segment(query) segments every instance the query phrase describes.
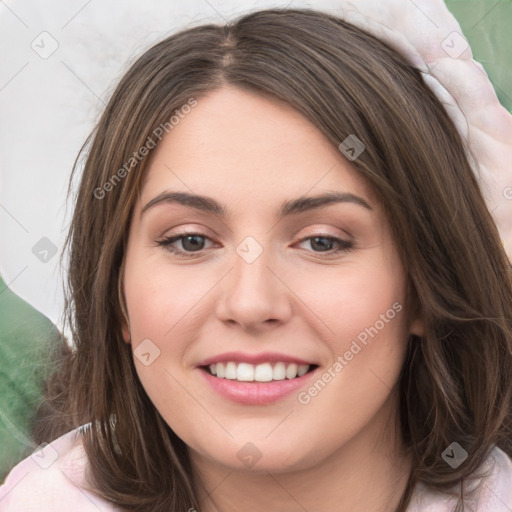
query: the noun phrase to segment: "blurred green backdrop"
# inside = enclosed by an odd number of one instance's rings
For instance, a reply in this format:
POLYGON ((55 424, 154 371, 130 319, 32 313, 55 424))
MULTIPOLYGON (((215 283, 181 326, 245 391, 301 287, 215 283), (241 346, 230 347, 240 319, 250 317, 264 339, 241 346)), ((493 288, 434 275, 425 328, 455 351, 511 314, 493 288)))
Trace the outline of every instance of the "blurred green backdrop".
POLYGON ((446 5, 459 22, 463 32, 471 46, 475 60, 481 63, 487 72, 501 103, 512 113, 512 0, 447 0, 446 5))

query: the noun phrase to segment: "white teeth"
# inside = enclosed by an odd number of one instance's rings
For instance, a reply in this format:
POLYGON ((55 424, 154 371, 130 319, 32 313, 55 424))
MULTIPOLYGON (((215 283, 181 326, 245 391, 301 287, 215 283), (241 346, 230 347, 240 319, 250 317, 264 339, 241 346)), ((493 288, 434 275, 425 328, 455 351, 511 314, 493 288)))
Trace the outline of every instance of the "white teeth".
POLYGON ((225 378, 225 365, 222 363, 217 363, 216 366, 216 372, 214 372, 210 365, 210 369, 213 375, 217 374, 217 377, 221 378, 225 378))
POLYGON ((245 363, 239 363, 238 366, 236 376, 237 374, 237 380, 242 381, 253 381, 254 379, 255 370, 253 365, 245 363))
POLYGON ((298 368, 297 372, 299 377, 300 377, 307 373, 308 369, 309 369, 309 365, 299 365, 298 368))
POLYGON ((283 362, 280 362, 276 363, 273 369, 273 380, 284 380, 286 376, 286 366, 283 362))
POLYGON ((268 382, 272 380, 273 373, 272 366, 268 363, 264 363, 256 366, 254 374, 254 380, 261 382, 268 382))
POLYGON ((247 363, 242 363, 229 362, 225 363, 217 363, 209 366, 210 373, 218 378, 222 378, 244 382, 250 382, 254 381, 261 382, 265 382, 296 378, 305 375, 310 368, 310 365, 298 365, 294 363, 289 364, 282 362, 278 362, 273 365, 270 363, 265 363, 254 365, 247 363))
POLYGON ((236 363, 232 362, 228 362, 226 365, 225 376, 226 379, 230 379, 235 380, 237 377, 237 367, 236 363))
POLYGON ((292 364, 287 365, 286 370, 286 378, 289 379, 295 378, 297 375, 297 371, 298 367, 297 364, 292 363, 292 364))

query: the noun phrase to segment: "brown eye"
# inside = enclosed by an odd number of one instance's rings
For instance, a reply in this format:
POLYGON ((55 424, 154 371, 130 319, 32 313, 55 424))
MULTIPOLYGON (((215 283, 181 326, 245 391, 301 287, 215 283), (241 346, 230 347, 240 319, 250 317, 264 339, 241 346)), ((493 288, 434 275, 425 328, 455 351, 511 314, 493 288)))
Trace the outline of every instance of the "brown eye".
POLYGON ((346 252, 354 248, 353 243, 345 240, 340 239, 335 237, 322 235, 316 235, 318 236, 309 237, 302 239, 300 243, 309 242, 311 248, 313 248, 313 252, 325 253, 329 254, 333 254, 341 252, 346 252), (338 249, 333 249, 333 246, 338 246, 338 249))
POLYGON ((157 241, 158 245, 164 247, 171 252, 175 254, 186 256, 191 254, 200 252, 204 249, 205 241, 210 239, 209 238, 198 233, 182 233, 157 241), (175 245, 177 242, 181 243, 182 249, 176 247, 175 245))

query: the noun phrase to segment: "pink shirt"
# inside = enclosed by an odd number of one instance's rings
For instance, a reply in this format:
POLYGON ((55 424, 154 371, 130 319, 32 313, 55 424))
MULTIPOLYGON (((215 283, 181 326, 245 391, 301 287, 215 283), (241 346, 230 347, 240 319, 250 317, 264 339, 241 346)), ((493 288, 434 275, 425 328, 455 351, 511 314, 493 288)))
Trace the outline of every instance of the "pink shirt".
MULTIPOLYGON (((40 451, 34 453, 14 467, 0 488, 0 512, 70 512, 120 512, 118 508, 84 490, 84 472, 87 462, 81 441, 80 428, 68 433, 46 446, 40 451)), ((476 503, 467 504, 467 510, 471 512, 512 512, 512 460, 496 446, 484 463, 485 469, 492 468, 489 477, 482 481, 481 490, 476 503)), ((444 494, 433 492, 420 485, 415 490, 408 512, 452 512, 455 503, 444 494)))

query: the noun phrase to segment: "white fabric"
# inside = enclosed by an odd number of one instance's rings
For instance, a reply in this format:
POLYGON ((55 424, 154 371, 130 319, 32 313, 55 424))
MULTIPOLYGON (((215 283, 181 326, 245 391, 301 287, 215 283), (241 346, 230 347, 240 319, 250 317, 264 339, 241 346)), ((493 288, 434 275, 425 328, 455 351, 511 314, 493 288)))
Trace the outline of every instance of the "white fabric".
MULTIPOLYGON (((118 508, 95 496, 82 488, 87 484, 85 476, 87 468, 87 459, 81 441, 80 428, 68 433, 46 446, 42 452, 32 454, 13 469, 0 489, 0 512, 77 512, 120 512, 118 508)), ((490 470, 490 476, 480 481, 480 494, 476 494, 476 502, 466 503, 466 512, 510 512, 512 508, 512 460, 499 448, 495 447, 481 469, 490 470)), ((455 502, 445 494, 431 492, 421 485, 415 489, 407 512, 452 512, 455 502)))

